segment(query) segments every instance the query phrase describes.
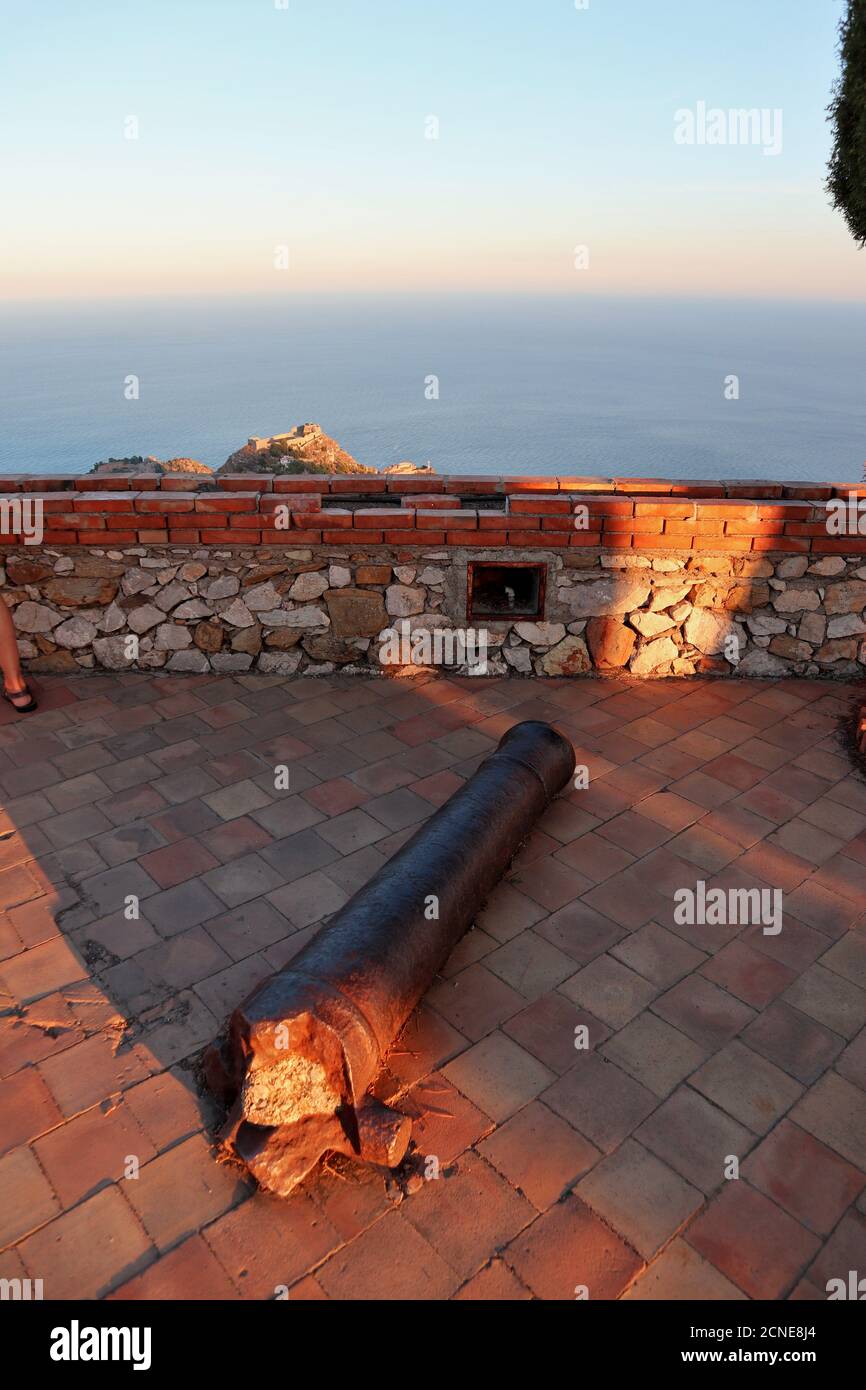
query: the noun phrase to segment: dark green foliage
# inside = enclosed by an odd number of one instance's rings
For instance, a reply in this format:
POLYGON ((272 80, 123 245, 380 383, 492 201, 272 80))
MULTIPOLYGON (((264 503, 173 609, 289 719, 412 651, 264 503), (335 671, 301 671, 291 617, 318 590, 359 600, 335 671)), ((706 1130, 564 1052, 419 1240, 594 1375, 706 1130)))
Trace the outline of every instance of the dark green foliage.
POLYGON ((855 239, 862 244, 866 243, 866 0, 848 0, 848 11, 840 26, 841 74, 835 86, 829 111, 834 130, 834 143, 829 166, 827 185, 833 204, 843 215, 855 239))

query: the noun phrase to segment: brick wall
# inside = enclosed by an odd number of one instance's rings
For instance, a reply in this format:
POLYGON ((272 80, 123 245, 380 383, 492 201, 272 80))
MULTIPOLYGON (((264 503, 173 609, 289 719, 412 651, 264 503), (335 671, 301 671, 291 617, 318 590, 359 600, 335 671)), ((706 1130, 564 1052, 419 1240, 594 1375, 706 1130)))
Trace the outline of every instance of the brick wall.
POLYGON ((4 600, 13 611, 22 657, 30 670, 129 669, 195 672, 326 673, 336 667, 374 672, 383 669, 381 631, 403 623, 412 631, 467 628, 467 568, 471 560, 523 560, 543 565, 546 599, 538 619, 505 616, 483 623, 490 674, 580 675, 588 671, 645 675, 862 676, 866 671, 866 537, 855 524, 841 537, 829 529, 827 503, 866 499, 864 485, 748 482, 680 482, 648 479, 253 476, 145 476, 113 478, 7 478, 0 483, 0 578, 4 600), (42 544, 26 545, 20 532, 34 503, 42 505, 42 544))
MULTIPOLYGON (((827 531, 827 500, 866 495, 866 485, 747 482, 702 482, 643 479, 448 477, 377 477, 147 475, 128 477, 69 477, 0 479, 0 493, 41 504, 44 520, 44 543, 60 545, 317 545, 400 546, 417 545, 678 552, 836 554, 841 542, 827 531), (575 527, 575 508, 585 508, 585 526, 575 527)), ((866 534, 844 538, 846 555, 866 554, 866 534)), ((12 521, 4 517, 1 544, 21 542, 12 521)))

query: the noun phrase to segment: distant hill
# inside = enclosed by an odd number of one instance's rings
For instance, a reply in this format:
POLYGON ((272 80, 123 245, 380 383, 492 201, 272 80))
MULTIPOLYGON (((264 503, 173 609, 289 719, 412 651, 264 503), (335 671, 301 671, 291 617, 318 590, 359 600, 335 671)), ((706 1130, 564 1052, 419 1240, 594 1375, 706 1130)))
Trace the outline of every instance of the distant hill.
MULTIPOLYGON (((90 469, 90 473, 111 476, 181 473, 214 475, 243 473, 284 475, 305 474, 375 475, 378 470, 360 464, 317 424, 308 423, 294 427, 288 432, 270 437, 251 437, 243 447, 232 453, 223 465, 215 471, 207 465, 191 458, 175 458, 163 461, 151 456, 131 456, 100 461, 90 469)), ((387 467, 381 472, 401 474, 428 474, 434 471, 430 465, 418 466, 408 460, 387 467)))
POLYGON ((111 458, 97 463, 89 470, 90 474, 97 474, 109 476, 120 476, 138 473, 162 475, 171 473, 200 474, 212 475, 213 471, 209 466, 190 458, 175 458, 165 461, 160 460, 152 456, 131 456, 123 458, 111 458))
POLYGON ((376 470, 360 464, 318 425, 309 423, 296 427, 287 433, 265 438, 251 437, 245 446, 231 454, 217 473, 261 473, 284 474, 312 473, 327 474, 375 474, 376 470))

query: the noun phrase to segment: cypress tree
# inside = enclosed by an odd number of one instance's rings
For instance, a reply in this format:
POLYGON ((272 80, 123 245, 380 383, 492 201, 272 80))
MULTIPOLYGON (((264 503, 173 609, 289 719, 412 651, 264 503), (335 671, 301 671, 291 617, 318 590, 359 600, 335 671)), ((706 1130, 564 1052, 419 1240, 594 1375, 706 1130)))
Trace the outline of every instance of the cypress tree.
POLYGON ((829 111, 834 133, 834 142, 830 160, 827 188, 835 208, 841 211, 853 236, 861 245, 866 244, 866 0, 848 0, 847 12, 840 25, 840 51, 842 71, 835 85, 829 111))

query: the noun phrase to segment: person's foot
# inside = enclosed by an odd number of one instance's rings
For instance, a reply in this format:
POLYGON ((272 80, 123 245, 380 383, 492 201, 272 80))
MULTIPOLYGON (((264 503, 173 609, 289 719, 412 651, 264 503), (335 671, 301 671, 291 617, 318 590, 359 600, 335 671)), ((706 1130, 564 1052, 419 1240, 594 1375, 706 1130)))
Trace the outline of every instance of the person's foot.
POLYGON ((3 689, 3 695, 13 708, 21 712, 30 712, 38 706, 26 684, 22 683, 21 687, 17 689, 10 689, 5 685, 3 689))

